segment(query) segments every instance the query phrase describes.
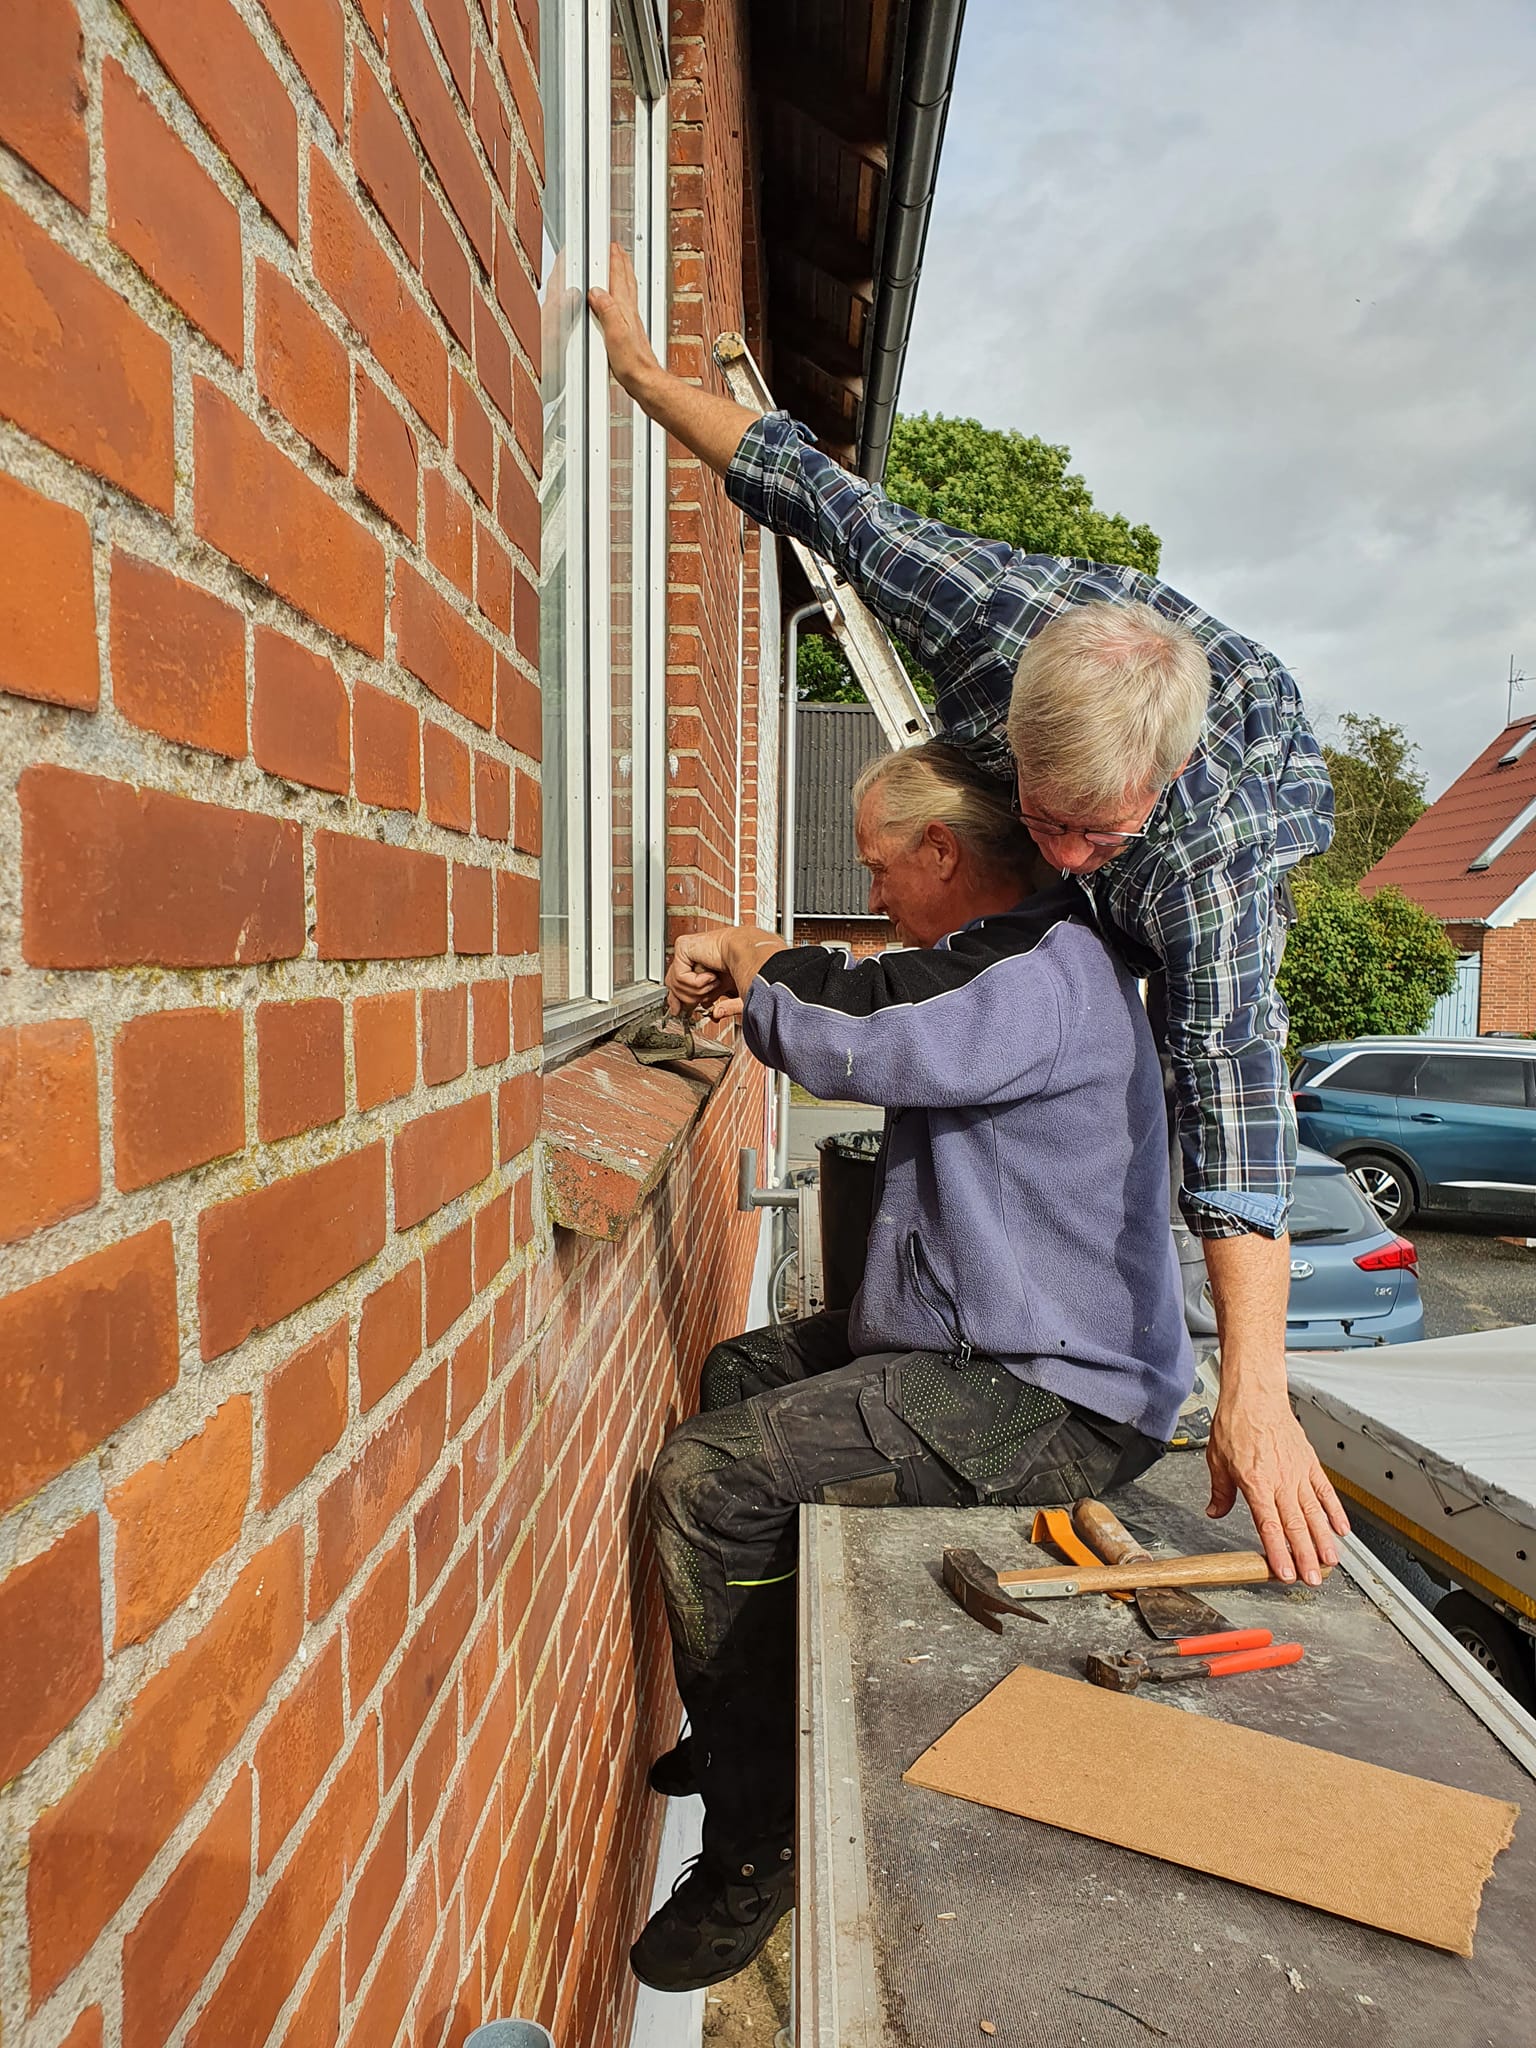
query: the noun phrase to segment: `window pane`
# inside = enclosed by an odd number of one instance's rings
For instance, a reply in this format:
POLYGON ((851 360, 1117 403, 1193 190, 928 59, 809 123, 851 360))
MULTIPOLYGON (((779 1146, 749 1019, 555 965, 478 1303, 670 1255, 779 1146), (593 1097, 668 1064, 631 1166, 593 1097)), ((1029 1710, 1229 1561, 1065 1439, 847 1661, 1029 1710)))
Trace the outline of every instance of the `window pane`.
POLYGON ((1523 1061, 1486 1056, 1444 1054, 1426 1057, 1417 1085, 1418 1098, 1490 1106, 1521 1108, 1525 1106, 1523 1061))
POLYGON ((1325 1085, 1349 1092, 1394 1096, 1412 1094, 1414 1072, 1421 1062, 1421 1056, 1416 1054, 1369 1054, 1356 1056, 1339 1069, 1325 1085))
POLYGON ((1345 1173, 1311 1172, 1298 1172, 1289 1229, 1293 1242, 1342 1241, 1377 1231, 1380 1227, 1345 1173))
MULTIPOLYGON (((611 825, 613 986, 620 990, 637 980, 636 834, 640 778, 637 768, 637 742, 644 734, 635 717, 635 689, 645 663, 643 603, 637 603, 637 576, 644 568, 641 430, 634 405, 613 379, 607 378, 609 417, 609 577, 611 825)), ((637 208, 643 197, 642 152, 646 129, 624 38, 615 27, 611 37, 611 129, 610 236, 637 258, 637 208)), ((642 307, 649 299, 644 251, 637 259, 642 307)))
POLYGON ((580 115, 583 71, 581 9, 548 9, 540 56, 547 176, 543 214, 542 323, 543 468, 541 486, 540 634, 543 740, 543 834, 541 924, 545 999, 552 1002, 585 992, 584 898, 585 868, 580 841, 584 800, 582 605, 580 601, 582 492, 582 312, 585 160, 580 115))

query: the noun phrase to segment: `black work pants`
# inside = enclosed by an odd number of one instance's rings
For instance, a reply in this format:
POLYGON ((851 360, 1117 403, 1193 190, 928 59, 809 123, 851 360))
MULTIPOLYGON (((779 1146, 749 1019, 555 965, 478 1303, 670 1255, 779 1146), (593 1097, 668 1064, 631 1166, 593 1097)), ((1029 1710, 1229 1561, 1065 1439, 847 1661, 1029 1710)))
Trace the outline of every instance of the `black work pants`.
POLYGON ((793 1840, 797 1510, 801 1503, 871 1507, 1065 1503, 1122 1486, 1153 1463, 1164 1447, 1130 1427, 1100 1418, 1020 1379, 992 1360, 913 1351, 849 1358, 846 1312, 829 1312, 788 1325, 756 1331, 714 1347, 703 1370, 702 1413, 681 1425, 662 1449, 653 1478, 651 1503, 678 1684, 702 1760, 706 1858, 723 1869, 765 1871, 780 1864, 793 1840))

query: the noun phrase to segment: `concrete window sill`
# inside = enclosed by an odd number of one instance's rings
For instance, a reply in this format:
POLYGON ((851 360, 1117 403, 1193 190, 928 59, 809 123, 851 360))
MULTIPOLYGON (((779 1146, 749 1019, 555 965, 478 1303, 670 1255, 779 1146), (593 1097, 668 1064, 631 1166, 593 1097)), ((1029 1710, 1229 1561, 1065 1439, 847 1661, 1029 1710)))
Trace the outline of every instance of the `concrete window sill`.
POLYGON ((556 1225, 599 1240, 616 1240, 662 1178, 674 1153, 730 1063, 717 1060, 691 1062, 676 1068, 646 1067, 626 1048, 610 1041, 579 1056, 546 1077, 540 1131, 550 1212, 556 1225))

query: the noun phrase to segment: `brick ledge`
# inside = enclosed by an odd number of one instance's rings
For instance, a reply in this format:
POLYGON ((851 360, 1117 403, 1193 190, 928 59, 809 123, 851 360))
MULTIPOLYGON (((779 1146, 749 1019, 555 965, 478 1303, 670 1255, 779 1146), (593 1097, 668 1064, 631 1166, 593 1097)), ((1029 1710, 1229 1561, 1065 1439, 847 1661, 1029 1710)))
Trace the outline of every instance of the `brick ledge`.
POLYGON ((554 1224, 580 1234, 607 1241, 617 1239, 663 1176, 670 1161, 715 1086, 734 1062, 697 1061, 666 1068, 643 1066, 627 1048, 608 1041, 563 1065, 545 1079, 540 1130, 548 1205, 554 1224))

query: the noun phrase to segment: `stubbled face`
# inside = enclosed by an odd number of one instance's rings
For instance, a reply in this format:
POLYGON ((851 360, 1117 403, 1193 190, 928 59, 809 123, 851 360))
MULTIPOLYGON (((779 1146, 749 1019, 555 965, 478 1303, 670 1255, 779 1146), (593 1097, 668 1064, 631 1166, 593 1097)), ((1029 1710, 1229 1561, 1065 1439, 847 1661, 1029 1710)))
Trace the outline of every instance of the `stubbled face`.
POLYGON ((1043 858, 1056 870, 1075 876, 1086 876, 1097 872, 1124 850, 1130 839, 1106 845, 1097 844, 1084 834, 1139 834, 1159 799, 1162 789, 1126 794, 1117 816, 1079 816, 1044 789, 1026 788, 1020 779, 1020 808, 1023 820, 1043 858))
POLYGON ((869 911, 872 916, 885 915, 904 944, 922 947, 933 945, 956 926, 953 858, 942 843, 924 833, 913 845, 910 828, 886 830, 878 784, 862 801, 854 824, 859 856, 870 876, 869 911))

